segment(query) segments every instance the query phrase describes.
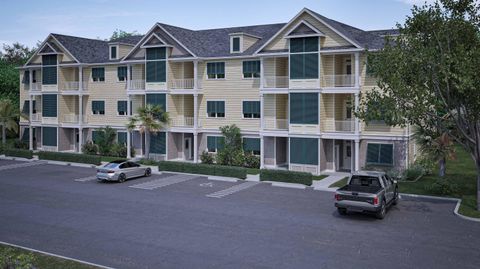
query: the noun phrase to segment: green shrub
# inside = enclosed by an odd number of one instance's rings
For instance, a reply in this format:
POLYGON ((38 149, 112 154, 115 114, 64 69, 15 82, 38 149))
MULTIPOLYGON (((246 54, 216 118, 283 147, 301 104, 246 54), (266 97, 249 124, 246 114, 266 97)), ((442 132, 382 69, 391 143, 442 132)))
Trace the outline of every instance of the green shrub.
POLYGON ((405 180, 410 181, 415 180, 421 176, 423 176, 425 173, 423 168, 417 165, 413 165, 408 169, 407 169, 403 172, 402 179, 403 180, 405 180))
POLYGON ((126 145, 117 143, 113 143, 111 146, 110 151, 108 152, 110 152, 109 156, 115 157, 119 157, 126 158, 127 154, 127 149, 126 145))
POLYGON ((245 158, 242 150, 231 150, 221 149, 216 155, 216 163, 220 165, 231 166, 244 166, 245 160, 245 158))
POLYGON ((207 151, 203 151, 201 154, 200 159, 203 164, 213 164, 214 162, 214 156, 208 152, 207 151))
POLYGON ((37 268, 35 267, 34 266, 35 258, 33 254, 31 252, 27 253, 18 253, 12 248, 10 247, 0 248, 0 268, 6 268, 4 269, 13 268, 24 269, 37 268))
POLYGON ((260 168, 260 157, 252 154, 250 153, 246 153, 245 156, 245 162, 244 166, 248 168, 260 168))
POLYGON ((451 195, 459 192, 459 186, 455 183, 447 179, 439 178, 435 180, 435 181, 432 185, 428 186, 425 186, 426 190, 438 195, 451 195))
POLYGON ((142 159, 137 162, 144 165, 154 166, 158 166, 159 164, 159 162, 154 160, 148 159, 142 159))
POLYGON ((200 174, 211 175, 215 175, 215 169, 213 165, 206 164, 200 163, 202 164, 190 164, 184 165, 184 172, 187 173, 200 174))
POLYGON ((247 169, 242 167, 223 166, 219 165, 199 164, 181 162, 169 161, 160 161, 159 164, 159 170, 162 171, 180 172, 198 174, 210 175, 232 177, 245 179, 247 175, 247 169))
POLYGON ((3 151, 6 156, 17 157, 31 159, 33 158, 33 152, 29 150, 21 149, 16 149, 6 148, 8 149, 4 149, 3 151))
POLYGON ((29 145, 28 143, 24 141, 19 139, 15 139, 13 143, 14 147, 14 148, 19 149, 29 149, 29 145))
POLYGON ((312 185, 313 175, 309 173, 303 172, 298 172, 282 170, 278 170, 260 169, 260 181, 272 181, 292 183, 296 183, 303 184, 308 186, 312 185))
POLYGON ((218 176, 233 177, 242 179, 246 179, 247 175, 247 169, 242 167, 226 166, 219 165, 215 165, 215 175, 218 176))
POLYGON ((436 166, 436 162, 431 158, 425 156, 421 156, 416 160, 414 165, 421 167, 423 169, 423 173, 426 175, 428 175, 432 173, 436 166))
POLYGON ((82 147, 82 151, 84 154, 91 155, 96 155, 98 152, 99 151, 98 146, 91 141, 87 141, 82 147))
POLYGON ((82 154, 71 153, 53 152, 48 152, 42 151, 38 153, 39 160, 40 159, 49 160, 60 161, 69 162, 84 163, 96 165, 100 165, 101 163, 101 156, 82 154))
POLYGON ((167 161, 160 161, 159 164, 159 170, 162 171, 183 172, 184 172, 184 164, 183 162, 167 161))

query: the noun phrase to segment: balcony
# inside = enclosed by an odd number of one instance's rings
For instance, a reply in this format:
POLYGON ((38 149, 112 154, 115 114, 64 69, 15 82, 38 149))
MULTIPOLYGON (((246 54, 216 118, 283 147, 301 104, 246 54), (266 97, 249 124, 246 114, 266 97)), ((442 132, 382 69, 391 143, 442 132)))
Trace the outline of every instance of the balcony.
POLYGON ((37 83, 31 83, 30 86, 29 90, 34 93, 37 92, 39 93, 40 92, 42 88, 42 84, 39 82, 35 82, 37 83))
POLYGON ((63 117, 63 122, 66 123, 79 123, 79 115, 75 114, 65 114, 63 117))
POLYGON ((31 114, 31 122, 41 122, 42 120, 42 114, 37 112, 38 113, 35 113, 31 114))
POLYGON ((322 87, 325 88, 347 87, 354 87, 355 85, 355 76, 351 74, 337 74, 333 75, 326 75, 322 76, 322 87))
POLYGON ((263 87, 266 88, 272 89, 283 88, 288 88, 289 86, 289 77, 287 76, 265 76, 263 79, 263 87))
POLYGON ((179 117, 172 119, 171 124, 172 127, 182 127, 193 128, 194 124, 194 117, 189 117, 179 116, 179 117))
POLYGON ((355 120, 352 119, 344 120, 326 119, 324 125, 324 130, 322 131, 329 132, 355 132, 355 120))
POLYGON ((171 79, 169 82, 169 88, 172 89, 194 89, 194 79, 192 78, 189 78, 185 79, 171 79))
POLYGON ((141 90, 145 90, 145 80, 130 80, 130 86, 129 84, 128 90, 136 91, 141 90))

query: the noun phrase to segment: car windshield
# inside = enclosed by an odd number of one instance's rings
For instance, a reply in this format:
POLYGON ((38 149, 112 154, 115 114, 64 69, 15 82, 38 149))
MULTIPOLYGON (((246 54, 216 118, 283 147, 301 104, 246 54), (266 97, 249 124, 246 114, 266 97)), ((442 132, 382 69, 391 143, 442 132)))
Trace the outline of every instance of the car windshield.
POLYGON ((373 187, 380 187, 380 183, 378 177, 371 176, 367 176, 353 175, 350 181, 350 185, 362 186, 373 187))
POLYGON ((108 163, 104 165, 104 168, 114 168, 118 167, 119 163, 108 163))

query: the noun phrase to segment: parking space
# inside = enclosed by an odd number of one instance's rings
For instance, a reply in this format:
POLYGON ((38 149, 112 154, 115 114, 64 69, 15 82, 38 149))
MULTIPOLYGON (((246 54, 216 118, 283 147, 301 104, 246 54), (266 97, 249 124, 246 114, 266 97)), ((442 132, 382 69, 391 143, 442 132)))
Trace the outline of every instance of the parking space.
POLYGON ((454 203, 403 197, 398 206, 391 208, 383 221, 360 214, 338 215, 333 204, 333 194, 329 192, 275 187, 265 183, 239 181, 235 182, 217 181, 202 177, 165 173, 145 178, 132 179, 122 183, 100 183, 94 180, 96 169, 45 164, 35 166, 4 170, 0 175, 0 240, 118 268, 145 268, 172 267, 187 268, 194 264, 196 268, 262 267, 269 268, 378 268, 378 257, 389 261, 390 268, 475 268, 480 262, 478 254, 480 225, 453 216, 454 203))

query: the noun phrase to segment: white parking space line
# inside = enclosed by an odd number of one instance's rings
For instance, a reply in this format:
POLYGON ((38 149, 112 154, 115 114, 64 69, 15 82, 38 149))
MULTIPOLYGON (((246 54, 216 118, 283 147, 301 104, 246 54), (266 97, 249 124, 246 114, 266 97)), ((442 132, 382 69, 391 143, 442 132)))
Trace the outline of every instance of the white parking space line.
POLYGON ((253 182, 249 181, 231 187, 223 190, 219 191, 206 195, 207 197, 216 198, 221 198, 234 193, 250 188, 258 184, 260 184, 260 182, 253 182))
POLYGON ((95 180, 97 179, 96 176, 89 176, 87 177, 79 178, 74 180, 74 181, 81 182, 85 182, 95 180))
POLYGON ((182 175, 173 175, 171 176, 153 180, 147 182, 134 185, 128 187, 140 189, 151 190, 160 188, 190 180, 196 178, 196 176, 182 175))
POLYGON ((8 165, 0 166, 0 171, 12 169, 14 169, 33 166, 44 164, 48 164, 47 163, 46 161, 33 161, 31 162, 20 163, 12 164, 8 165))

